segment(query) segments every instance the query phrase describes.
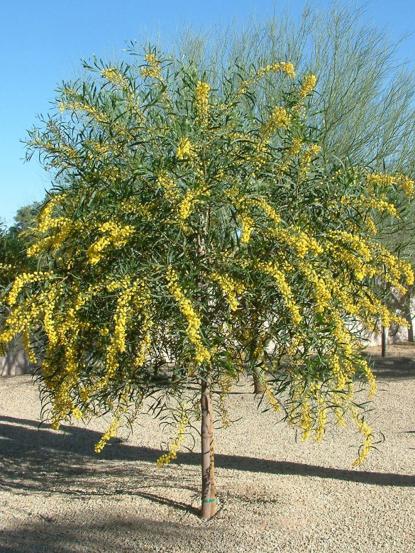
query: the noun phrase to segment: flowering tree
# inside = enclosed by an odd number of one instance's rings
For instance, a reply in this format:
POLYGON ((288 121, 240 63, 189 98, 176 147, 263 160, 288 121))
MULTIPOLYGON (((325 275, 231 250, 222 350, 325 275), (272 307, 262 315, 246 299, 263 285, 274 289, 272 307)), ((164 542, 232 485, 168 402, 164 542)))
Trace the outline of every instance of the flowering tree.
POLYGON ((296 82, 293 64, 283 61, 254 69, 242 79, 234 67, 224 71, 220 86, 211 90, 208 74, 200 74, 197 67, 163 59, 152 49, 142 65, 108 65, 97 60, 85 67, 91 73, 85 80, 61 86, 57 110, 44 121, 43 129, 30 132, 30 153, 37 152, 55 176, 55 184, 40 214, 28 255, 36 259, 38 270, 20 274, 4 295, 3 310, 8 317, 0 337, 5 344, 20 332, 32 361, 38 365, 38 376, 44 400, 50 402, 50 417, 55 428, 64 420, 113 412, 112 423, 95 448, 99 453, 125 418, 134 419, 143 402, 157 415, 168 410, 177 425, 177 432, 158 464, 163 465, 174 459, 195 421, 201 421, 202 516, 209 519, 217 510, 214 470, 213 427, 216 407, 226 423, 226 396, 234 382, 243 377, 260 379, 267 405, 301 428, 304 440, 313 433, 319 441, 331 416, 340 423, 350 419, 364 436, 356 463, 362 462, 373 443, 373 435, 353 394, 353 378, 364 375, 374 393, 375 383, 370 368, 360 356, 359 330, 381 319, 385 325, 396 318, 380 301, 372 282, 382 280, 401 290, 414 279, 410 268, 375 240, 375 212, 396 213, 389 195, 412 192, 414 183, 405 176, 375 174, 325 158, 306 123, 307 100, 317 81, 311 74, 296 82), (255 112, 257 83, 264 77, 285 81, 284 100, 261 116, 255 112), (253 106, 247 117, 246 104, 253 106))

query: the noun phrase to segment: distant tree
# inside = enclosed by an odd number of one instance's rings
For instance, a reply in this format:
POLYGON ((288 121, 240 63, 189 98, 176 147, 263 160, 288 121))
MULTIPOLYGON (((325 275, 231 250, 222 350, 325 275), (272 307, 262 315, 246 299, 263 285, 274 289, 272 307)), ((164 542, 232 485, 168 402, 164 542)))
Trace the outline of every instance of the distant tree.
MULTIPOLYGON (((413 173, 415 169, 415 80, 413 67, 407 67, 396 57, 399 43, 392 43, 386 33, 370 26, 364 8, 356 9, 349 5, 336 4, 327 10, 305 9, 299 23, 280 13, 265 22, 248 24, 244 31, 229 29, 199 36, 189 32, 182 35, 178 48, 181 59, 194 61, 212 75, 213 87, 221 84, 222 67, 234 64, 238 69, 235 74, 245 75, 254 66, 271 64, 276 59, 289 59, 295 64, 299 73, 312 73, 319 76, 316 91, 310 101, 309 122, 318 128, 320 142, 326 155, 331 153, 342 159, 380 170, 385 166, 388 171, 399 170, 413 173)), ((254 115, 266 112, 269 106, 278 104, 284 95, 283 82, 268 77, 257 83, 256 104, 246 101, 246 109, 254 115)))
POLYGON ((18 209, 16 214, 14 218, 15 223, 11 227, 12 231, 17 233, 24 232, 32 228, 36 225, 37 219, 42 203, 40 202, 33 202, 33 203, 22 207, 18 209))
POLYGON ((0 282, 2 286, 8 286, 17 274, 27 270, 32 270, 35 266, 34 261, 29 259, 26 252, 31 243, 30 229, 35 226, 37 217, 41 204, 39 203, 33 203, 18 210, 15 217, 15 223, 7 229, 4 224, 0 229, 0 282))
POLYGON ((327 420, 352 421, 364 437, 356 463, 361 463, 374 443, 373 434, 354 395, 354 377, 365 376, 374 392, 375 382, 368 364, 361 358, 357 324, 367 328, 380 319, 384 324, 400 320, 381 303, 372 281, 386 282, 402 290, 414 282, 411 268, 375 240, 375 213, 395 210, 390 198, 402 191, 412 195, 414 182, 400 173, 389 176, 340 162, 314 142, 319 133, 310 126, 306 108, 317 79, 311 73, 296 82, 294 66, 286 60, 252 67, 242 75, 233 63, 216 80, 194 63, 162 58, 152 49, 141 66, 127 64, 111 65, 98 60, 84 64, 89 73, 85 79, 62 85, 55 112, 30 134, 29 148, 39 153, 46 167, 55 175, 55 184, 40 213, 28 254, 36 261, 37 270, 17 276, 2 305, 8 314, 0 338, 5 343, 21 332, 31 359, 37 363, 43 400, 51 404, 50 418, 56 429, 63 420, 112 413, 113 421, 95 448, 99 453, 124 419, 134 420, 144 401, 154 414, 176 423, 176 436, 159 462, 160 466, 175 458, 193 424, 201 423, 202 517, 209 518, 217 511, 213 444, 214 406, 227 423, 225 401, 233 383, 243 377, 260 377, 264 386, 261 400, 300 429, 305 440, 313 431, 317 441, 323 438, 327 420), (258 83, 264 79, 283 80, 285 92, 278 103, 260 107, 258 83), (246 105, 253 105, 248 117, 246 105))

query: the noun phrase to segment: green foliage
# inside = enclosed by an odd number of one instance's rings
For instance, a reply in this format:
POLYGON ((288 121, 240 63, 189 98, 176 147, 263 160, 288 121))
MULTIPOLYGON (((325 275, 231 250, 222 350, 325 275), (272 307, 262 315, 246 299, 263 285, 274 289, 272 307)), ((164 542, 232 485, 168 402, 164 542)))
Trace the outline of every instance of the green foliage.
MULTIPOLYGON (((30 270, 34 268, 34 263, 27 258, 26 251, 30 243, 29 239, 22 231, 26 226, 16 220, 16 225, 6 229, 5 227, 0 229, 0 286, 5 287, 11 283, 15 276, 25 270, 30 270)), ((34 222, 35 216, 33 216, 32 223, 34 222)), ((27 209, 23 208, 20 211, 27 209)))
POLYGON ((375 212, 394 214, 393 196, 412 191, 414 182, 402 175, 385 176, 341 162, 314 142, 319 133, 309 122, 307 108, 316 78, 310 74, 297 83, 291 62, 274 60, 265 66, 253 66, 242 73, 233 63, 216 77, 192 63, 160 58, 156 50, 149 50, 143 64, 108 65, 99 60, 86 64, 87 78, 62 85, 54 112, 29 137, 30 152, 39 152, 45 166, 55 174, 55 185, 39 216, 28 253, 36 260, 38 271, 20 274, 4 299, 10 314, 0 337, 3 343, 22 332, 31 359, 39 364, 39 380, 55 426, 69 416, 87 417, 111 411, 115 418, 96 449, 100 450, 114 433, 123 416, 134 417, 145 398, 156 416, 165 413, 173 398, 179 403, 178 436, 162 463, 174 457, 187 428, 199 415, 199 397, 191 391, 205 381, 221 390, 217 405, 226 420, 224 399, 232 384, 242 377, 261 374, 266 403, 302 430, 303 439, 313 431, 319 440, 331 415, 340 422, 350 415, 365 438, 358 460, 363 460, 374 440, 353 396, 353 379, 361 372, 374 387, 373 374, 360 356, 359 328, 395 320, 374 291, 373 282, 381 280, 401 290, 414 279, 410 268, 376 242, 375 212), (259 85, 265 79, 283 91, 279 102, 263 102, 259 85))

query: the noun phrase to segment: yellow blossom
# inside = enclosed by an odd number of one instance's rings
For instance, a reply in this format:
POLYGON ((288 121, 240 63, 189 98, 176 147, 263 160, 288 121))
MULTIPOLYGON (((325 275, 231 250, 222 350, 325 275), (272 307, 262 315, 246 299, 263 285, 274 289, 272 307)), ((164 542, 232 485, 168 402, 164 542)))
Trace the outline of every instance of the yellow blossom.
POLYGON ((189 424, 189 420, 188 416, 184 410, 183 411, 180 417, 177 428, 177 434, 174 440, 169 444, 168 453, 164 454, 157 459, 157 465, 159 468, 163 467, 168 464, 173 460, 177 458, 177 454, 185 439, 186 431, 189 424))
POLYGON ((268 263, 258 262, 258 268, 263 272, 271 276, 277 285, 279 291, 286 305, 290 312, 293 323, 297 325, 301 322, 302 318, 298 305, 295 303, 291 287, 289 285, 284 275, 276 266, 269 262, 268 263))
POLYGON ((94 449, 96 453, 100 453, 104 448, 110 439, 116 436, 118 428, 119 428, 120 422, 118 417, 114 417, 105 433, 102 436, 95 446, 94 449))
POLYGON ((119 248, 123 247, 134 232, 134 228, 130 225, 121 225, 111 221, 104 223, 99 226, 99 231, 104 235, 91 245, 88 249, 87 254, 89 262, 92 266, 98 263, 102 260, 104 250, 110 247, 119 248))
POLYGON ((208 349, 203 344, 200 332, 201 322, 190 301, 184 295, 179 284, 177 274, 171 266, 168 268, 167 275, 168 289, 177 302, 180 310, 186 319, 188 324, 187 329, 187 333, 189 340, 195 348, 195 360, 198 365, 210 361, 211 355, 208 349))
POLYGON ((121 88, 125 88, 128 87, 128 82, 124 75, 117 68, 113 67, 107 67, 101 71, 101 75, 110 82, 121 88))
POLYGON ((304 98, 305 97, 309 95, 314 89, 318 80, 314 74, 309 74, 304 77, 300 90, 300 96, 304 98))
POLYGON ((291 120, 291 116, 284 107, 277 106, 273 110, 270 116, 267 120, 262 126, 260 130, 260 136, 266 140, 270 139, 277 129, 283 128, 281 129, 287 128, 290 124, 291 120))
POLYGON ((146 66, 141 68, 141 75, 144 77, 148 77, 156 79, 161 79, 161 65, 159 61, 154 53, 148 53, 145 57, 145 61, 148 62, 146 66))
POLYGON ((195 99, 197 115, 202 123, 206 124, 208 119, 209 101, 210 86, 207 82, 198 81, 195 92, 195 99))
POLYGON ((220 274, 216 272, 212 272, 210 276, 212 280, 218 283, 228 303, 229 307, 231 311, 235 311, 238 307, 239 303, 238 297, 244 292, 245 288, 243 284, 236 281, 228 275, 224 274, 220 274))
POLYGON ((406 195, 410 196, 414 195, 415 181, 407 176, 401 174, 391 175, 379 173, 370 173, 366 175, 366 180, 369 185, 382 186, 388 186, 395 185, 400 186, 406 195))
POLYGON ((248 244, 250 240, 252 233, 254 229, 254 220, 249 214, 245 212, 241 212, 238 216, 241 228, 241 234, 240 238, 241 244, 248 244))
POLYGON ((176 155, 177 159, 181 160, 185 160, 191 158, 194 154, 193 146, 192 145, 190 141, 187 137, 181 139, 178 146, 176 151, 176 155))
POLYGON ((362 434, 363 438, 363 443, 360 447, 358 456, 353 463, 353 466, 360 466, 366 459, 373 444, 374 439, 372 430, 362 416, 360 416, 355 412, 353 417, 358 430, 362 434))

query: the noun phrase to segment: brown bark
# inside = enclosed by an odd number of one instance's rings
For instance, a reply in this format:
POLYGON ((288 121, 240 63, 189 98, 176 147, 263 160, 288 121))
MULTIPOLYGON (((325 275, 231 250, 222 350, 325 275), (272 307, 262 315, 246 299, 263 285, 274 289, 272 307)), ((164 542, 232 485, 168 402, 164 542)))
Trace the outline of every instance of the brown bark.
POLYGON ((202 519, 207 520, 216 514, 218 505, 217 501, 214 468, 214 444, 212 404, 209 386, 207 382, 203 381, 201 387, 201 455, 202 477, 202 500, 201 515, 202 519))
POLYGON ((382 357, 385 357, 387 352, 387 331, 386 327, 382 326, 381 340, 381 353, 382 357))
POLYGON ((408 330, 408 341, 410 342, 414 342, 414 327, 412 321, 412 319, 411 318, 408 322, 409 325, 408 330))
POLYGON ((262 394, 264 391, 264 386, 261 380, 260 375, 258 369, 255 369, 253 373, 254 389, 254 394, 262 394))
POLYGON ((414 342, 414 328, 412 320, 411 305, 411 291, 408 291, 407 295, 405 299, 405 315, 408 322, 408 341, 410 342, 414 342))

